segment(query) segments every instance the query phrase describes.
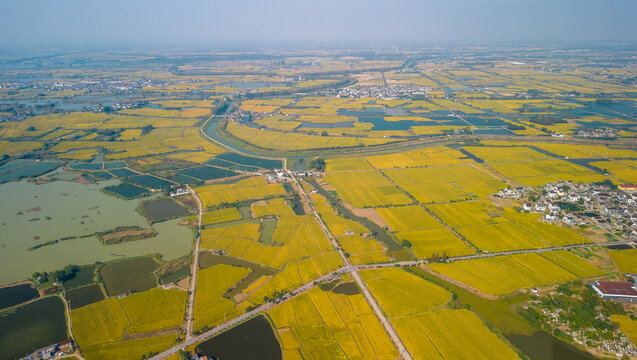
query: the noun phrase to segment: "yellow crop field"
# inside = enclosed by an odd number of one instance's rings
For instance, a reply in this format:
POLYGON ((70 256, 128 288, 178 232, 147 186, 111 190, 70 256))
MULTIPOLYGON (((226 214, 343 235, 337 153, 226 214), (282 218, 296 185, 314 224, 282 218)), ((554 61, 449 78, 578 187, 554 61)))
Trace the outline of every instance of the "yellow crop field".
MULTIPOLYGON (((246 243, 245 247, 247 248, 253 240, 258 239, 260 225, 257 223, 246 222, 227 226, 211 228, 202 230, 201 239, 201 247, 204 249, 212 249, 229 251, 235 246, 231 246, 234 242, 238 242, 241 240, 246 243)), ((241 254, 232 253, 231 256, 240 256, 241 254)))
POLYGON ((443 165, 462 164, 463 161, 451 155, 445 151, 445 148, 427 148, 425 149, 393 154, 372 156, 366 158, 375 168, 380 169, 402 168, 411 167, 416 167, 436 165, 443 165))
POLYGON ((154 108, 140 108, 136 109, 128 109, 118 112, 122 114, 133 115, 137 115, 155 117, 161 117, 176 118, 180 117, 180 111, 178 110, 152 109, 154 108))
POLYGON ((241 214, 236 207, 229 207, 231 208, 226 208, 207 212, 203 214, 202 219, 202 225, 208 225, 238 220, 242 218, 241 214))
POLYGON ((299 358, 312 359, 328 358, 333 359, 351 359, 355 358, 374 359, 393 359, 399 357, 397 352, 378 320, 360 294, 352 295, 336 294, 315 288, 308 293, 299 296, 269 311, 270 316, 282 341, 282 346, 285 353, 299 358))
POLYGON ((413 203, 407 196, 394 186, 378 172, 364 171, 359 172, 347 173, 331 173, 325 176, 324 180, 334 187, 343 200, 350 203, 356 208, 380 206, 385 205, 401 205, 413 203))
POLYGON ((343 217, 335 213, 333 208, 329 205, 323 196, 319 194, 311 194, 314 201, 314 207, 321 217, 321 218, 333 235, 338 238, 345 235, 350 232, 357 234, 369 233, 369 230, 357 222, 343 217))
POLYGON ((44 144, 40 142, 24 141, 8 141, 2 140, 0 143, 0 156, 9 155, 14 155, 31 151, 37 149, 41 148, 44 144))
POLYGON ((466 193, 456 186, 448 182, 437 175, 429 168, 410 168, 408 169, 397 169, 383 170, 384 173, 401 188, 407 192, 416 199, 419 203, 426 203, 447 201, 463 199, 466 197, 466 193))
POLYGON ((589 263, 574 253, 567 250, 554 251, 541 253, 541 255, 556 264, 579 277, 584 278, 603 275, 604 273, 601 269, 589 263))
POLYGON ((82 149, 80 150, 76 150, 70 153, 60 154, 57 155, 58 158, 68 159, 83 160, 90 160, 99 153, 94 149, 82 149))
POLYGON ((390 259, 384 253, 384 249, 379 243, 379 242, 372 238, 364 238, 358 235, 352 235, 339 238, 338 241, 346 253, 350 255, 349 260, 355 265, 360 265, 364 264, 385 262, 390 259))
POLYGON ((263 178, 244 179, 234 184, 212 185, 204 186, 196 189, 204 204, 204 207, 211 207, 227 203, 227 204, 252 199, 258 199, 270 196, 284 195, 285 191, 281 184, 267 184, 263 178))
POLYGON ((517 162, 495 163, 490 165, 502 174, 517 181, 530 186, 534 186, 541 185, 546 182, 552 182, 564 180, 569 180, 577 182, 589 183, 599 181, 603 181, 606 177, 590 169, 569 162, 564 160, 541 160, 537 161, 517 162))
POLYGON ((176 344, 176 337, 173 335, 162 336, 143 338, 102 344, 84 348, 82 349, 82 353, 87 360, 108 360, 112 359, 131 360, 137 360, 151 353, 158 353, 176 344))
POLYGON ((327 172, 344 171, 367 170, 372 170, 373 168, 365 158, 337 158, 326 160, 327 166, 327 172))
POLYGON ((279 216, 294 216, 294 213, 290 207, 286 203, 285 199, 281 198, 274 199, 268 200, 268 204, 264 205, 252 205, 252 208, 255 218, 259 218, 270 215, 279 216))
POLYGON ((455 166, 446 166, 430 167, 432 173, 449 183, 450 183, 467 193, 474 194, 480 197, 484 197, 494 193, 506 187, 506 183, 498 179, 487 172, 473 165, 459 165, 455 166))
POLYGON ((392 319, 399 336, 403 339, 407 348, 414 359, 464 359, 470 353, 472 359, 519 359, 515 351, 489 330, 478 318, 475 314, 467 310, 441 309, 413 316, 392 319))
POLYGON ((127 331, 128 334, 147 332, 173 328, 181 326, 184 315, 187 295, 186 291, 175 289, 164 290, 159 288, 149 290, 119 299, 120 303, 132 325, 127 331))
POLYGON ((407 231, 442 228, 442 224, 441 224, 421 207, 417 205, 410 206, 379 208, 375 210, 385 221, 389 226, 391 231, 407 231))
POLYGON ((524 160, 550 159, 551 157, 547 155, 526 147, 500 147, 478 146, 465 146, 464 149, 486 162, 502 162, 524 160))
POLYGON ((118 140, 125 141, 135 140, 139 138, 141 136, 142 130, 140 129, 125 129, 125 130, 121 132, 119 138, 118 136, 118 140))
POLYGON ((93 345, 121 340, 125 330, 131 325, 124 311, 116 298, 111 297, 104 300, 75 309, 71 310, 70 314, 74 337, 76 342, 83 348, 93 345))
POLYGON ((462 202, 427 205, 427 207, 441 219, 445 223, 452 227, 470 226, 509 222, 506 218, 501 217, 494 207, 488 206, 484 203, 480 201, 466 201, 462 202))
POLYGON ((360 272, 370 290, 385 312, 390 318, 405 315, 418 313, 436 308, 444 304, 451 298, 451 294, 446 290, 417 276, 402 269, 396 268, 387 268, 383 269, 365 270, 360 272))
POLYGON ((498 252, 512 250, 528 249, 546 247, 550 245, 543 241, 532 233, 512 222, 504 222, 502 223, 486 225, 469 226, 456 229, 466 240, 481 250, 491 252, 498 252))
POLYGON ((628 149, 618 149, 605 146, 597 145, 582 145, 581 147, 587 150, 604 157, 613 158, 637 158, 637 151, 632 150, 628 149))
POLYGON ((374 138, 358 137, 343 137, 323 136, 289 132, 281 132, 269 130, 262 130, 237 124, 236 122, 228 122, 226 128, 227 132, 233 136, 246 142, 262 148, 287 151, 328 148, 337 148, 367 146, 379 145, 397 141, 397 139, 374 138))
POLYGON ((637 249, 627 249, 625 250, 609 250, 607 251, 613 261, 617 266, 621 272, 626 273, 637 273, 637 249))
POLYGON ((637 346, 637 322, 628 316, 624 315, 612 315, 611 317, 613 321, 617 322, 620 326, 620 330, 629 338, 633 345, 637 346))
POLYGON ((589 163, 597 168, 604 169, 609 172, 611 176, 616 178, 627 183, 637 183, 637 168, 616 161, 602 161, 598 162, 593 162, 589 163))
POLYGON ((237 314, 235 303, 222 297, 224 293, 240 280, 249 274, 250 270, 246 268, 242 268, 223 264, 219 264, 199 271, 197 282, 197 290, 195 298, 194 317, 194 329, 199 330, 212 326, 231 318, 237 314))
MULTIPOLYGON (((533 253, 526 253, 509 256, 502 256, 453 262, 449 264, 437 263, 427 264, 429 268, 439 273, 457 280, 485 293, 492 294, 505 294, 521 288, 527 288, 574 280, 581 277, 562 266, 564 262, 558 253, 557 263, 551 261, 552 257, 550 253, 543 256, 533 253)), ((577 273, 582 274, 581 268, 588 268, 586 275, 592 271, 587 263, 582 258, 568 258, 570 263, 569 267, 577 273)))
POLYGON ((267 128, 275 129, 280 130, 285 130, 287 131, 295 129, 301 125, 302 125, 302 122, 296 121, 292 121, 284 120, 288 117, 284 117, 277 115, 276 116, 266 117, 253 121, 256 123, 267 128))
POLYGON ((396 233, 396 237, 400 240, 407 240, 412 244, 411 248, 415 255, 420 259, 427 258, 435 254, 439 256, 445 255, 454 256, 470 255, 475 253, 470 247, 452 233, 446 229, 442 228, 438 229, 421 230, 396 233))

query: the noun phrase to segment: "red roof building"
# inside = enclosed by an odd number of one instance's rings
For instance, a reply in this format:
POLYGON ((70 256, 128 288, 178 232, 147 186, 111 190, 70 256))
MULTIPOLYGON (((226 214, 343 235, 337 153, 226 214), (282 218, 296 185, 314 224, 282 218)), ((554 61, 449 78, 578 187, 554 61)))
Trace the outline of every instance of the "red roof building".
POLYGON ((629 282, 598 281, 593 284, 591 284, 592 288, 604 299, 615 300, 622 302, 637 303, 637 285, 633 283, 629 282))

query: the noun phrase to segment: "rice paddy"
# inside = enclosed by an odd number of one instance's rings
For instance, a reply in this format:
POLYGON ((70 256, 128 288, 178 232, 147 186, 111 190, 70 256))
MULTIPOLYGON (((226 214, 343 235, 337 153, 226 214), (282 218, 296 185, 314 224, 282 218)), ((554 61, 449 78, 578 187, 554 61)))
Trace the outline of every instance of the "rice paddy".
POLYGON ((461 282, 484 293, 499 295, 509 293, 518 289, 528 288, 575 280, 579 278, 603 275, 603 271, 588 263, 583 259, 571 253, 561 251, 554 253, 545 253, 541 255, 534 253, 529 253, 478 259, 457 261, 450 264, 433 263, 426 266, 433 270, 461 282))

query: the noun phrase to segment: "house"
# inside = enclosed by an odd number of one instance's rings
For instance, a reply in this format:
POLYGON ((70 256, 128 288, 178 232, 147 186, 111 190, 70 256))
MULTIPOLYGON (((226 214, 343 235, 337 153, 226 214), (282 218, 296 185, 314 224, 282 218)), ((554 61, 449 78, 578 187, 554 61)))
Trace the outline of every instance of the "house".
POLYGON ((537 203, 535 206, 535 210, 540 212, 544 212, 546 209, 547 208, 545 204, 537 203))
POLYGON ((523 210, 526 211, 531 211, 532 209, 532 205, 529 203, 524 203, 523 206, 523 210))
POLYGON ((633 192, 637 191, 637 185, 631 184, 621 184, 623 185, 618 185, 618 188, 621 190, 628 192, 633 192))
POLYGON ((637 303, 637 287, 634 283, 628 282, 599 281, 598 281, 590 285, 598 294, 598 295, 604 299, 613 300, 626 303, 637 303))
POLYGON ((547 214, 544 216, 545 220, 550 221, 557 221, 557 216, 551 214, 547 214))

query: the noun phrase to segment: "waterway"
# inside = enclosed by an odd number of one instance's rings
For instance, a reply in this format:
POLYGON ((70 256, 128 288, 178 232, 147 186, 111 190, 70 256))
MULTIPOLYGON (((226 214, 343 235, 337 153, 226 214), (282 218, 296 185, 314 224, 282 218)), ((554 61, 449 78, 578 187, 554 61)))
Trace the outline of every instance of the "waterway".
POLYGON ((71 236, 80 236, 110 229, 117 226, 134 225, 145 227, 150 226, 144 217, 134 210, 142 199, 125 200, 104 194, 100 189, 106 186, 118 184, 119 180, 109 180, 94 184, 87 185, 68 181, 57 181, 39 185, 25 181, 13 182, 0 185, 0 201, 3 205, 0 209, 0 285, 26 279, 37 271, 52 271, 63 267, 68 264, 80 265, 126 257, 157 253, 162 254, 166 260, 189 254, 193 238, 192 232, 188 227, 177 224, 179 218, 151 225, 159 234, 154 238, 113 245, 104 245, 95 237, 91 237, 61 241, 55 244, 28 251, 34 245, 71 236))

